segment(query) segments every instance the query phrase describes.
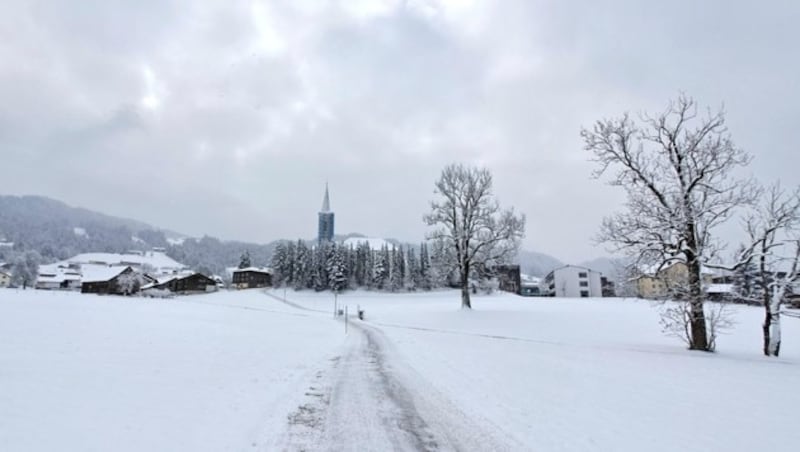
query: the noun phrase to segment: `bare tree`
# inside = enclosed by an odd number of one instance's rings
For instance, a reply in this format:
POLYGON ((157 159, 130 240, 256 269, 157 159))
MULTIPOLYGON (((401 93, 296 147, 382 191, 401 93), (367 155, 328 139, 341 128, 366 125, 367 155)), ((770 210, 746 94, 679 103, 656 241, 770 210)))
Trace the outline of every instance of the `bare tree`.
POLYGON ((460 277, 462 308, 471 308, 470 295, 470 277, 475 267, 489 267, 506 262, 515 256, 524 233, 525 217, 515 213, 513 209, 502 210, 492 192, 492 175, 487 169, 464 166, 460 164, 453 164, 445 167, 436 185, 435 194, 439 195, 438 199, 431 202, 431 212, 423 217, 427 225, 438 227, 427 238, 434 240, 441 240, 453 253, 447 253, 451 258, 452 265, 457 269, 460 277))
POLYGON ((749 164, 750 156, 733 143, 726 127, 723 111, 699 116, 695 100, 682 95, 676 101, 670 102, 664 111, 656 116, 641 115, 638 125, 626 114, 619 118, 598 121, 591 130, 583 129, 581 133, 586 149, 592 153, 599 167, 594 174, 596 178, 611 172, 610 185, 622 187, 627 193, 626 210, 604 219, 598 238, 635 258, 637 264, 645 263, 654 264, 659 270, 675 262, 684 262, 688 271, 685 292, 689 305, 690 349, 711 351, 703 307, 704 297, 701 275, 702 265, 715 256, 720 248, 713 235, 715 227, 727 220, 735 208, 752 201, 751 181, 735 179, 731 173, 735 168, 749 164))
POLYGON ((800 187, 789 194, 778 184, 774 184, 766 193, 762 202, 746 219, 745 225, 751 244, 741 250, 739 257, 740 267, 753 268, 755 290, 748 290, 744 296, 759 296, 765 309, 765 319, 763 325, 763 353, 767 356, 779 356, 781 341, 780 318, 781 307, 793 284, 800 279, 799 269, 800 255, 800 187))

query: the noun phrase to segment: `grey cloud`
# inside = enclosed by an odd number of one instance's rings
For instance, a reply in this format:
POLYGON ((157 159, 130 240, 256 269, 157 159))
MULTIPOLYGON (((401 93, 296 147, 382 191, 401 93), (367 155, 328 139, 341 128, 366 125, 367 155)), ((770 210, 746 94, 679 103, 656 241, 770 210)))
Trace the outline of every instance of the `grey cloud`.
POLYGON ((797 183, 799 140, 793 131, 800 103, 800 65, 793 58, 800 9, 791 2, 772 2, 768 8, 749 2, 678 2, 654 4, 622 0, 612 2, 474 1, 474 9, 454 10, 434 0, 427 9, 402 1, 372 13, 354 14, 354 2, 9 2, 0 23, 0 150, 3 163, 0 192, 50 195, 70 203, 137 218, 174 230, 254 241, 313 236, 324 181, 330 181, 338 231, 355 231, 418 242, 426 231, 421 221, 440 168, 453 160, 486 165, 494 172, 499 200, 529 214, 526 246, 574 261, 605 253, 590 242, 602 216, 620 206, 620 193, 590 178, 592 167, 581 148, 578 130, 599 118, 628 111, 657 110, 682 89, 711 107, 725 103, 734 140, 756 156, 752 170, 761 179, 797 183))

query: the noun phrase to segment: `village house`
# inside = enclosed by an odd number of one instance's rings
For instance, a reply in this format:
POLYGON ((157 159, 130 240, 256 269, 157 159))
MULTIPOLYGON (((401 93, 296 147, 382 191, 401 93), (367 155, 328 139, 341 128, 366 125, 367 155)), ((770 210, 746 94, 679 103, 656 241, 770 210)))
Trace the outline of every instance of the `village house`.
POLYGON ((111 266, 107 267, 97 266, 84 266, 83 271, 81 289, 81 293, 129 295, 138 292, 141 284, 138 276, 130 266, 111 266))
POLYGON ((200 273, 189 273, 185 274, 166 275, 158 278, 156 282, 142 287, 143 290, 151 289, 163 290, 167 290, 173 293, 185 294, 198 293, 203 293, 212 292, 217 290, 217 281, 200 273))
POLYGON ((499 265, 492 267, 491 271, 497 279, 499 288, 500 290, 516 294, 520 294, 521 290, 521 273, 519 265, 499 265))
POLYGON ((55 271, 47 272, 40 272, 37 277, 35 285, 35 289, 46 290, 79 290, 81 287, 81 275, 77 270, 66 268, 56 268, 55 271))
POLYGON ((272 270, 267 268, 253 267, 247 267, 233 270, 232 275, 232 283, 234 287, 238 289, 257 288, 268 287, 272 286, 272 270))
MULTIPOLYGON (((645 272, 641 275, 635 278, 635 282, 637 293, 640 298, 653 299, 659 299, 667 297, 677 288, 682 288, 688 286, 688 269, 685 263, 681 262, 676 262, 659 270, 645 272)), ((701 284, 706 288, 712 287, 716 273, 705 267, 701 271, 701 284)))
POLYGON ((0 269, 0 288, 2 288, 9 287, 11 283, 11 273, 0 269))

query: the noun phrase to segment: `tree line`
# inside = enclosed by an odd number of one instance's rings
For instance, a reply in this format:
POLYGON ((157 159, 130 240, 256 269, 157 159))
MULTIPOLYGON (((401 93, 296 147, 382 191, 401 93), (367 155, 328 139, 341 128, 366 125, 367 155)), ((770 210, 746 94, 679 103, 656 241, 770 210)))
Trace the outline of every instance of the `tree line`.
POLYGON ((452 283, 452 266, 444 242, 422 243, 417 247, 399 245, 393 246, 384 245, 378 250, 373 250, 368 242, 360 242, 355 246, 332 242, 321 242, 311 246, 301 239, 296 241, 283 241, 277 245, 272 256, 273 285, 277 287, 288 287, 296 290, 337 291, 364 289, 393 292, 427 290, 444 287, 452 283))

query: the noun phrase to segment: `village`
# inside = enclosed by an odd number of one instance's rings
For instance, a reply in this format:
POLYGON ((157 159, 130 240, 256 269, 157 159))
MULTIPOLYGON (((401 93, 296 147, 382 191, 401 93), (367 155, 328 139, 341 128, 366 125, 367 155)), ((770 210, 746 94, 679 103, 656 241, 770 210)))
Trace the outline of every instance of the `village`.
MULTIPOLYGON (((30 285, 33 289, 75 291, 92 294, 155 297, 201 294, 230 289, 234 290, 292 285, 291 278, 284 269, 286 246, 293 247, 292 243, 283 240, 269 265, 252 266, 248 252, 244 249, 238 266, 225 268, 224 274, 218 275, 196 271, 168 256, 166 248, 154 247, 148 250, 131 250, 125 253, 83 253, 55 263, 39 265, 35 279, 30 285)), ((681 299, 681 289, 688 284, 688 269, 684 262, 676 261, 665 265, 626 269, 613 279, 596 270, 578 265, 561 265, 552 269, 543 277, 525 274, 519 264, 494 265, 469 282, 473 292, 498 290, 524 297, 591 298, 630 297, 653 300, 681 299), (491 281, 478 281, 482 277, 491 281)), ((316 240, 309 242, 311 256, 325 247, 332 247, 355 258, 364 250, 370 262, 381 259, 381 253, 395 255, 398 251, 398 246, 379 238, 353 237, 338 241, 335 237, 335 214, 331 207, 329 190, 326 184, 321 210, 318 214, 318 232, 316 240)), ((706 297, 710 301, 760 305, 760 300, 742 296, 736 273, 720 265, 715 268, 703 267, 701 284, 706 297)), ((386 271, 388 275, 398 270, 410 272, 415 259, 425 260, 424 252, 415 258, 413 250, 407 244, 405 255, 399 245, 399 263, 396 258, 386 259, 379 269, 368 269, 364 279, 374 278, 376 272, 386 271)), ((12 264, 0 262, 0 287, 20 287, 12 283, 14 269, 12 264)), ((800 307, 800 291, 792 285, 787 296, 787 305, 800 307)), ((439 285, 443 287, 458 287, 459 281, 451 273, 439 285)), ((0 240, 0 247, 11 249, 15 243, 0 240)), ((319 290, 334 289, 325 285, 317 288, 310 283, 308 288, 319 290)), ((409 290, 408 286, 398 286, 392 290, 409 290)), ((299 262, 288 262, 289 267, 297 266, 299 262)), ((785 273, 778 272, 777 278, 785 278, 785 273)), ((27 290, 27 282, 21 287, 27 290)), ((313 265, 310 261, 302 265, 313 265)))

